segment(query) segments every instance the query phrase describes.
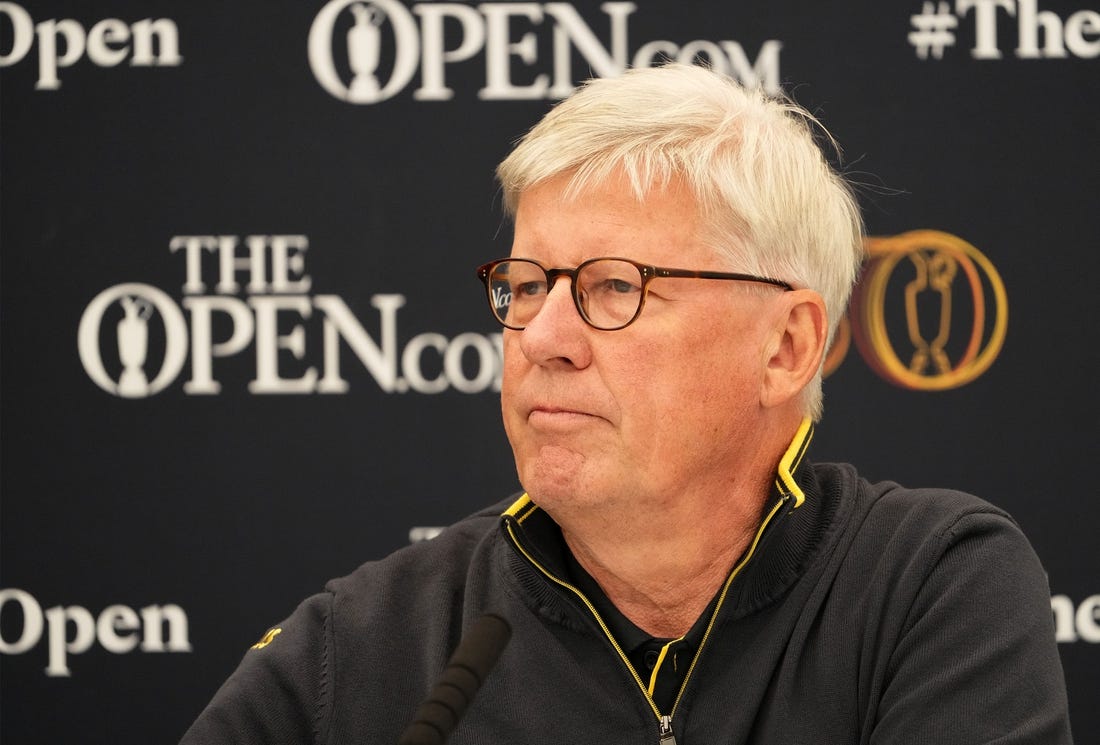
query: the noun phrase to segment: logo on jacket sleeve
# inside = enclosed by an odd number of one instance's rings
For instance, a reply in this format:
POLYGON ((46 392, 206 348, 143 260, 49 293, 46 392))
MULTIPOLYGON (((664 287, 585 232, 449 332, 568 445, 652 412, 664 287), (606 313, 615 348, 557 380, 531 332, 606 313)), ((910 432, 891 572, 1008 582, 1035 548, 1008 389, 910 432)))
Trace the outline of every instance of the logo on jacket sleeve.
POLYGON ((282 632, 281 628, 276 627, 268 630, 258 642, 252 645, 250 649, 257 650, 262 649, 272 643, 276 637, 282 632))

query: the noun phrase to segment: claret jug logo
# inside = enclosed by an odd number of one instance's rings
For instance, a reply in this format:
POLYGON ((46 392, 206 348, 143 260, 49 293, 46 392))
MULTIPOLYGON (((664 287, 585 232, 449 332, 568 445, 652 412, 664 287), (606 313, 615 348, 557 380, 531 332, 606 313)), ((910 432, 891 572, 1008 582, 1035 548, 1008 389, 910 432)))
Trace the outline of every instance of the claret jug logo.
POLYGON ((397 315, 408 300, 401 294, 374 294, 369 302, 378 312, 376 335, 372 335, 339 295, 310 293, 313 279, 305 272, 305 255, 310 243, 305 235, 182 235, 171 238, 168 251, 182 259, 184 279, 180 301, 156 286, 138 282, 121 283, 103 290, 88 303, 77 326, 78 355, 89 378, 104 391, 123 398, 144 398, 161 392, 178 379, 190 358, 190 378, 183 383, 183 392, 190 395, 217 395, 224 386, 217 376, 216 361, 236 356, 252 347, 254 365, 246 366, 254 373, 246 388, 252 394, 343 394, 350 389, 344 362, 349 349, 384 393, 436 394, 451 390, 466 394, 500 390, 502 366, 502 334, 460 333, 451 338, 436 332, 421 332, 402 342, 397 315))
POLYGON ((597 6, 606 18, 608 42, 604 42, 572 3, 488 2, 475 5, 444 2, 421 2, 408 6, 397 0, 330 0, 317 15, 308 34, 308 60, 314 75, 326 92, 352 104, 374 104, 393 97, 407 87, 419 70, 420 86, 412 93, 414 100, 437 101, 453 99, 454 91, 447 83, 447 67, 483 58, 478 74, 484 83, 476 95, 483 100, 520 100, 564 98, 577 83, 572 66, 577 55, 584 60, 583 76, 613 77, 630 66, 643 67, 667 58, 683 62, 703 61, 748 85, 776 93, 780 88, 779 54, 783 44, 777 40, 765 40, 752 60, 739 42, 696 40, 681 44, 666 40, 652 40, 633 47, 630 42, 628 20, 638 7, 634 2, 606 2, 597 6))
POLYGON ((853 292, 848 317, 843 323, 825 366, 830 373, 842 360, 853 338, 862 357, 881 377, 903 388, 931 391, 946 390, 967 384, 986 372, 997 357, 1005 339, 1008 318, 1007 295, 1002 279, 993 264, 976 247, 953 235, 935 230, 918 230, 891 237, 874 237, 867 240, 868 255, 861 280, 853 292))

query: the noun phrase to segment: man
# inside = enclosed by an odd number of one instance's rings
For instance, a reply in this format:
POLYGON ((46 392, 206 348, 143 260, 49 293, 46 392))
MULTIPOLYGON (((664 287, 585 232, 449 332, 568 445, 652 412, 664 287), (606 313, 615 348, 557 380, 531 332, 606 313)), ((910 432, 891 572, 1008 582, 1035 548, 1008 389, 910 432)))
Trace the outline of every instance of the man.
POLYGON ((1018 528, 1005 513, 967 494, 862 481, 849 465, 813 465, 806 455, 821 408, 821 362, 861 261, 861 225, 854 198, 817 149, 810 115, 701 68, 674 65, 591 82, 552 111, 497 169, 516 229, 511 256, 480 267, 490 307, 504 328, 503 418, 525 494, 326 586, 252 650, 183 740, 189 742, 395 743, 466 629, 486 611, 504 617, 513 637, 448 743, 680 743, 1069 743, 1071 735, 1043 568, 1018 528))

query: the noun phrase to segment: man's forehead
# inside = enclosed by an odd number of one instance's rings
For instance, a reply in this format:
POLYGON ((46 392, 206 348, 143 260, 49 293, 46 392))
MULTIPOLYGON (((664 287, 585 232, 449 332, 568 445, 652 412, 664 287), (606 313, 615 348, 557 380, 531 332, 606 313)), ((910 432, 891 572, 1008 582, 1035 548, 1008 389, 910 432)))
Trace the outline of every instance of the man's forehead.
POLYGON ((567 194, 568 177, 559 177, 527 190, 519 201, 511 256, 530 258, 560 266, 575 265, 586 259, 602 256, 621 256, 649 264, 679 266, 687 262, 714 268, 712 251, 701 250, 699 213, 689 192, 682 189, 661 188, 640 201, 626 183, 606 182, 588 186, 578 194, 567 194))

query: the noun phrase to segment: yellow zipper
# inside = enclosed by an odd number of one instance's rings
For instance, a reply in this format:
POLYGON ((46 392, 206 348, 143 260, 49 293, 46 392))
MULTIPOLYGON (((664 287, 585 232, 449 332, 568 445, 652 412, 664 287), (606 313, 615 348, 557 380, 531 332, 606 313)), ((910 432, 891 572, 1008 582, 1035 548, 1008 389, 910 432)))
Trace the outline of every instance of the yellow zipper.
POLYGON ((787 499, 782 497, 772 508, 761 524, 747 552, 740 562, 734 567, 722 589, 715 607, 703 635, 699 648, 693 658, 670 712, 670 718, 675 712, 703 650, 708 640, 721 608, 724 602, 732 583, 754 554, 762 536, 766 529, 787 499))

